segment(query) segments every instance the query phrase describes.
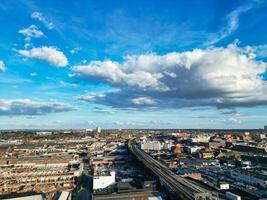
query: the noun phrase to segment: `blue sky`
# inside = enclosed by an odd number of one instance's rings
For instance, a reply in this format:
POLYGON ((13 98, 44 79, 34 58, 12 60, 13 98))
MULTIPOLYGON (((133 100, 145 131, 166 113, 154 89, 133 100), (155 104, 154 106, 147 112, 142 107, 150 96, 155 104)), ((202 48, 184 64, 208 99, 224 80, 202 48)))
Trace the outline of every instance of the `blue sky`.
POLYGON ((267 124, 267 26, 265 26, 267 18, 267 2, 262 0, 246 1, 217 0, 167 1, 113 1, 109 0, 97 1, 82 0, 78 1, 30 1, 16 1, 0 0, 0 129, 21 128, 64 128, 92 128, 99 126, 106 128, 261 128, 267 124))

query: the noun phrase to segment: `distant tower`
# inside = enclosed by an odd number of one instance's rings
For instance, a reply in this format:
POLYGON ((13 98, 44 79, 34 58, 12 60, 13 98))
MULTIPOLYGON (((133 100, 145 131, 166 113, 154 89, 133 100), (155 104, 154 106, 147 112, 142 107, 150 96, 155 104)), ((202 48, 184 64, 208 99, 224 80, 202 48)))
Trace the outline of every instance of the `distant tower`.
POLYGON ((97 126, 99 127, 96 127, 96 129, 97 133, 101 133, 101 127, 97 126))

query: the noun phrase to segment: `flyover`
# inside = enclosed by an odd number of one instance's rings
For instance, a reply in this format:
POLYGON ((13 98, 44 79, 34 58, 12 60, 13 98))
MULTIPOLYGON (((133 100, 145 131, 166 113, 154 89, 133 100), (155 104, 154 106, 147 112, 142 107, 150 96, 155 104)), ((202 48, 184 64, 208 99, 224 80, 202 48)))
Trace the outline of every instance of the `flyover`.
POLYGON ((172 199, 191 200, 219 200, 218 193, 214 191, 210 191, 199 186, 192 182, 192 181, 182 177, 179 177, 166 166, 159 161, 153 158, 148 154, 139 148, 134 140, 130 140, 128 143, 128 146, 130 150, 138 159, 140 161, 158 177, 167 187, 170 191, 170 192, 174 194, 174 198, 172 199))

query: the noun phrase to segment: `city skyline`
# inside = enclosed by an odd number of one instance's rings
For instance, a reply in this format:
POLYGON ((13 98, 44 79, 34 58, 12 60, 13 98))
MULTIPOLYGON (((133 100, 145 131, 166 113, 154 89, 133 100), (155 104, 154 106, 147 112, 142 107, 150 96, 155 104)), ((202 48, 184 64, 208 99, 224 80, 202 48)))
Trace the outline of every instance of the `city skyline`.
POLYGON ((263 128, 267 123, 267 37, 266 39, 267 27, 263 25, 267 18, 267 2, 258 0, 250 1, 183 1, 152 1, 77 1, 73 2, 53 1, 12 1, 2 0, 0 4, 0 22, 1 26, 0 43, 0 129, 65 129, 94 128, 98 126, 102 128, 242 128, 263 128))

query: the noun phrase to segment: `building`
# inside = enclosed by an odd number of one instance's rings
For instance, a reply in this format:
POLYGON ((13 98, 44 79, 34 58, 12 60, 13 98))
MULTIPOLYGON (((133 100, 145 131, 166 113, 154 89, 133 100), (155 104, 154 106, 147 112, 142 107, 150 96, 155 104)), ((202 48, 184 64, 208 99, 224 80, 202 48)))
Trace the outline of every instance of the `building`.
POLYGON ((252 139, 252 134, 251 136, 250 132, 245 132, 243 136, 242 136, 244 141, 251 141, 252 139))
POLYGON ((18 140, 0 140, 0 146, 5 146, 14 145, 18 145, 22 144, 22 141, 18 140))
POLYGON ((226 198, 230 200, 241 200, 241 197, 235 194, 230 192, 226 192, 226 198))
POLYGON ((45 198, 40 194, 37 194, 33 195, 24 196, 9 198, 4 198, 7 200, 43 200, 47 199, 45 198))
POLYGON ((264 140, 262 139, 267 139, 267 133, 264 133, 259 135, 259 139, 264 140))
POLYGON ((230 187, 229 183, 223 182, 219 182, 218 184, 218 188, 221 190, 229 190, 230 188, 230 187))
POLYGON ((197 154, 199 152, 200 148, 197 146, 185 146, 185 151, 190 154, 197 154))
POLYGON ((101 133, 101 127, 97 126, 99 127, 96 127, 96 131, 97 133, 101 133))
POLYGON ((267 188, 267 175, 262 174, 264 173, 259 173, 255 171, 241 170, 232 170, 231 173, 232 178, 233 178, 238 181, 258 187, 258 186, 262 188, 267 188))
POLYGON ((221 141, 217 141, 209 142, 209 147, 212 149, 218 149, 220 147, 225 147, 226 146, 226 142, 223 140, 219 140, 221 141))
POLYGON ((267 125, 265 125, 264 128, 265 131, 267 131, 267 125))
POLYGON ((72 190, 76 187, 79 178, 82 172, 82 168, 80 168, 79 164, 80 163, 72 159, 72 156, 65 157, 62 155, 60 156, 39 158, 37 157, 11 158, 2 159, 0 167, 0 195, 7 195, 13 193, 17 193, 37 191, 44 194, 48 196, 53 196, 57 192, 64 190, 72 190))
POLYGON ((41 136, 45 136, 52 135, 52 132, 48 131, 50 132, 46 131, 40 131, 36 132, 36 135, 41 136))
POLYGON ((203 137, 198 137, 190 138, 191 142, 194 143, 208 143, 210 139, 210 137, 208 136, 201 136, 203 137))
POLYGON ((141 148, 142 150, 146 150, 151 151, 149 150, 154 151, 160 151, 162 148, 162 146, 160 142, 158 141, 149 141, 145 142, 142 142, 141 144, 141 148))
POLYGON ((94 195, 92 199, 95 200, 163 200, 160 193, 159 192, 151 191, 137 191, 135 192, 128 192, 112 194, 106 194, 94 195))
POLYGON ((178 143, 178 144, 175 145, 172 149, 172 151, 176 158, 177 157, 182 153, 183 153, 183 146, 182 145, 178 143))
POLYGON ((260 147, 260 148, 257 146, 246 143, 241 143, 239 144, 235 144, 233 148, 234 150, 239 151, 246 152, 261 153, 265 153, 265 149, 260 147))
POLYGON ((215 157, 213 151, 200 151, 199 154, 199 158, 207 159, 214 158, 215 157))
POLYGON ((165 142, 162 147, 163 150, 171 150, 173 145, 173 144, 169 142, 165 142))
POLYGON ((183 177, 189 177, 197 180, 201 180, 202 179, 202 175, 201 174, 198 170, 189 168, 181 168, 176 170, 176 174, 177 174, 183 177))
POLYGON ((180 132, 178 133, 172 133, 172 135, 177 137, 180 138, 185 139, 190 137, 190 134, 185 132, 180 132))
POLYGON ((103 189, 111 186, 115 184, 115 171, 110 171, 112 172, 101 175, 94 176, 93 181, 93 190, 103 189))
POLYGON ((57 200, 71 200, 71 192, 66 191, 62 191, 60 195, 57 200))

